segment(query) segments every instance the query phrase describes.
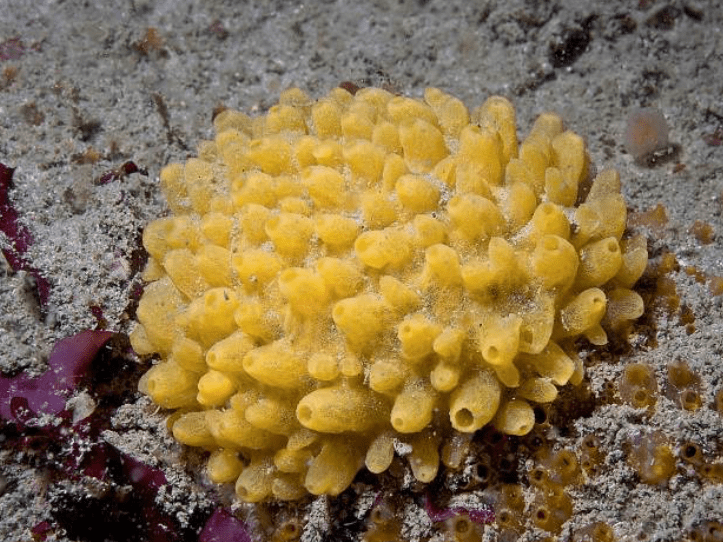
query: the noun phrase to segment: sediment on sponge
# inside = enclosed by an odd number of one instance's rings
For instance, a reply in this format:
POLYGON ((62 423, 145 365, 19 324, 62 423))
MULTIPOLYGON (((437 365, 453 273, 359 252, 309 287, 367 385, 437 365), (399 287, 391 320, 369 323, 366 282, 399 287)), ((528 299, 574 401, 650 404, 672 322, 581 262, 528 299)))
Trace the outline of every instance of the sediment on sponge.
POLYGON ((584 141, 551 112, 542 114, 521 143, 517 137, 514 106, 503 97, 492 97, 470 113, 461 101, 437 89, 427 89, 421 101, 369 87, 352 94, 339 87, 317 101, 297 89, 287 90, 265 116, 254 118, 226 109, 214 118, 215 140, 201 143, 197 158, 164 167, 159 179, 173 215, 148 224, 142 239, 151 257, 144 275, 150 283, 140 301, 131 343, 138 354, 158 354, 162 360, 143 377, 139 388, 162 407, 180 410, 172 431, 181 442, 210 450, 209 476, 219 482, 236 480, 237 493, 243 500, 296 499, 308 493, 339 494, 364 464, 376 474, 389 468, 398 446, 408 446, 411 470, 420 482, 435 479, 440 463, 459 464, 447 444, 459 433, 470 434, 489 424, 510 435, 525 435, 535 426, 535 406, 555 400, 559 387, 582 382, 584 371, 573 346, 581 336, 597 346, 607 343, 607 333, 624 329, 642 313, 642 299, 631 289, 646 267, 647 255, 643 238, 623 238, 627 217, 618 173, 607 169, 592 178, 584 141))

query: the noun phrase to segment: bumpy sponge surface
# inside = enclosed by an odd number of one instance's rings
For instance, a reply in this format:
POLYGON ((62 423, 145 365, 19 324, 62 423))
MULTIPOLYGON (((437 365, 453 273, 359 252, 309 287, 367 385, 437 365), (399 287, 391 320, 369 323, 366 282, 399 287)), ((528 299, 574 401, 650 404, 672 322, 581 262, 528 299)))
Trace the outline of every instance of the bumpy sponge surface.
POLYGON ((492 422, 504 434, 523 435, 534 427, 533 404, 554 401, 561 385, 580 383, 584 370, 571 345, 581 335, 596 345, 607 342, 606 329, 617 329, 642 313, 642 300, 631 288, 646 266, 645 239, 623 239, 627 212, 616 171, 603 171, 592 180, 582 137, 565 130, 557 114, 541 114, 524 142, 518 143, 513 106, 504 98, 492 97, 470 114, 462 101, 430 87, 421 101, 369 87, 352 94, 339 88, 315 102, 298 89, 287 90, 265 116, 253 119, 229 109, 215 117, 216 139, 201 143, 197 158, 164 167, 160 180, 172 214, 148 224, 142 241, 151 257, 144 277, 149 281, 137 311, 139 323, 130 337, 137 353, 160 355, 161 361, 144 376, 139 387, 163 408, 178 409, 172 432, 179 441, 212 451, 207 473, 215 482, 234 482, 241 500, 296 499, 311 494, 338 494, 348 486, 360 467, 379 473, 389 468, 399 441, 409 444, 407 456, 415 478, 428 483, 438 472, 443 441, 455 431, 471 433, 492 422))

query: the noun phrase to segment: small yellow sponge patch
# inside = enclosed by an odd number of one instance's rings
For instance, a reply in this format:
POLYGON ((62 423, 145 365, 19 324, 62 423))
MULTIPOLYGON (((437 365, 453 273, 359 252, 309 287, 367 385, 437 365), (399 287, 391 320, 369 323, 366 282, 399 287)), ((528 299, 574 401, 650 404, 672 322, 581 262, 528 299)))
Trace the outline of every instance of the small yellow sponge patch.
POLYGON ((504 434, 524 435, 534 426, 533 405, 555 400, 560 386, 581 383, 583 370, 572 343, 582 335, 595 345, 606 344, 608 333, 642 315, 642 299, 631 289, 648 261, 644 238, 623 238, 627 216, 617 171, 607 170, 592 178, 582 137, 565 130, 557 114, 541 114, 526 139, 518 144, 514 109, 506 99, 494 96, 470 114, 459 99, 429 88, 422 101, 364 87, 353 95, 339 87, 315 102, 298 89, 287 90, 266 116, 254 119, 228 109, 215 117, 216 138, 200 145, 199 157, 165 167, 160 178, 172 215, 148 224, 142 240, 151 258, 144 276, 150 282, 139 304, 132 345, 139 354, 158 354, 162 360, 143 376, 139 388, 160 406, 181 411, 174 417, 173 434, 180 442, 209 449, 208 476, 217 483, 235 482, 237 495, 245 501, 298 499, 310 493, 335 495, 346 489, 362 466, 377 474, 391 466, 397 441, 406 443, 413 476, 429 483, 438 473, 442 441, 457 432, 471 433, 491 423, 504 434))

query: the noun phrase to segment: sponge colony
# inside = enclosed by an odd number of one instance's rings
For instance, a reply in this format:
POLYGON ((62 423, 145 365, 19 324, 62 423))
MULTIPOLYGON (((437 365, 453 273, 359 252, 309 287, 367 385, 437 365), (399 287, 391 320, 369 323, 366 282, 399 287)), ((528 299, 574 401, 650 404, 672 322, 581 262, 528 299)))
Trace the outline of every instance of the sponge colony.
POLYGON ((307 494, 339 494, 363 465, 377 474, 390 467, 398 440, 411 445, 407 458, 418 481, 430 482, 438 471, 441 440, 455 432, 471 433, 492 422, 503 433, 522 436, 534 426, 533 404, 554 401, 561 385, 580 383, 584 371, 573 350, 574 341, 583 335, 595 345, 607 342, 606 329, 618 329, 642 313, 642 299, 631 289, 646 267, 647 255, 643 238, 623 239, 627 213, 617 172, 608 169, 597 175, 580 203, 578 185, 589 180, 588 159, 581 136, 565 130, 557 114, 541 114, 526 139, 518 145, 513 106, 504 98, 492 97, 470 114, 461 101, 436 89, 426 89, 423 100, 396 96, 377 88, 364 88, 353 95, 339 88, 315 102, 298 89, 287 90, 264 117, 253 119, 230 109, 215 117, 216 139, 201 143, 197 158, 163 168, 160 181, 173 215, 148 224, 142 240, 151 257, 144 276, 149 282, 136 313, 140 323, 130 337, 137 353, 159 355, 162 360, 143 377, 139 388, 162 407, 181 410, 172 428, 179 441, 213 451, 207 473, 216 482, 236 481, 236 493, 244 500, 297 499, 307 494))

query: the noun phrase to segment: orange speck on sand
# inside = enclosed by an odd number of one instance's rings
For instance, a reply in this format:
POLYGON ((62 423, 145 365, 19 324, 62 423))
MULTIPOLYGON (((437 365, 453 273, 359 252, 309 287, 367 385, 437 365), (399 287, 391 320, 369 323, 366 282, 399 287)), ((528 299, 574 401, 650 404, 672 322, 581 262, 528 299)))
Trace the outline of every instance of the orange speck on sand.
POLYGON ((723 295, 723 276, 711 276, 710 279, 709 286, 710 292, 712 296, 718 296, 723 295))
POLYGON ((666 226, 668 222, 668 218, 665 208, 662 204, 658 203, 654 208, 647 211, 641 211, 629 213, 628 225, 634 227, 648 227, 659 237, 663 235, 666 226))

